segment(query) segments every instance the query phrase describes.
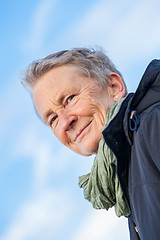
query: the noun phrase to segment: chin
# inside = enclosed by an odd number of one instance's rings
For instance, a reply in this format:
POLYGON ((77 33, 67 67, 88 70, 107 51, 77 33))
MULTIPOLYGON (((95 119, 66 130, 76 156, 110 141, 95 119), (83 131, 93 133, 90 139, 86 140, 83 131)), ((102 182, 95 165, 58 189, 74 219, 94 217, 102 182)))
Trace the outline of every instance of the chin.
POLYGON ((99 143, 98 145, 96 144, 97 145, 90 146, 86 146, 82 148, 78 149, 78 151, 76 151, 77 153, 83 156, 90 156, 94 154, 97 154, 98 150, 99 143))

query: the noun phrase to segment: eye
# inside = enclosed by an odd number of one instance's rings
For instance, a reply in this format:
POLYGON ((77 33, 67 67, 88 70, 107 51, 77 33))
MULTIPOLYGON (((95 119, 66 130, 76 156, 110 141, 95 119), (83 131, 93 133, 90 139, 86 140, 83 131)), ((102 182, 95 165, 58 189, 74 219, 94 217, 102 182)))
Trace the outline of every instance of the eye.
POLYGON ((50 123, 51 128, 53 124, 57 117, 58 116, 54 116, 51 120, 50 123))
POLYGON ((67 98, 67 103, 71 102, 72 100, 75 96, 76 95, 72 95, 67 98))

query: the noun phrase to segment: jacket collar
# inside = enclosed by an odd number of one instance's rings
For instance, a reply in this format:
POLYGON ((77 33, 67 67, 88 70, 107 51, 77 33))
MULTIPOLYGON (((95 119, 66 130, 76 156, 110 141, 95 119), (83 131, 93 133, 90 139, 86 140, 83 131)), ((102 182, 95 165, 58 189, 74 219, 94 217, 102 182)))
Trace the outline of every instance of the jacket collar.
POLYGON ((153 60, 148 66, 142 77, 142 78, 136 91, 130 104, 130 111, 136 110, 139 114, 147 108, 155 103, 159 102, 160 100, 160 60, 153 60))

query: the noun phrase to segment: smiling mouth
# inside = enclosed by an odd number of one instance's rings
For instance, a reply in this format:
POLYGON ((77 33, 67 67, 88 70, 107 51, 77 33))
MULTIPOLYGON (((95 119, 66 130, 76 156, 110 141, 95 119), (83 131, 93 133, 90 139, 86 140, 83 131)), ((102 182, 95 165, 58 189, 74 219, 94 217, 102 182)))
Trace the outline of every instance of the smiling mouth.
POLYGON ((84 128, 82 128, 76 136, 75 140, 76 142, 78 138, 79 139, 85 131, 87 128, 91 123, 90 121, 84 128))

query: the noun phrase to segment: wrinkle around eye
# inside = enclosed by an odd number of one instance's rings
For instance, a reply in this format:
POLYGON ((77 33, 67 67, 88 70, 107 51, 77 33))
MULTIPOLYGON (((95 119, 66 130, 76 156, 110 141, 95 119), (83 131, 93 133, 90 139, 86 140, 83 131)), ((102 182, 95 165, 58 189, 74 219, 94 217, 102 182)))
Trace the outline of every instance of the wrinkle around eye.
POLYGON ((48 118, 48 122, 47 120, 49 126, 52 128, 54 123, 58 116, 56 115, 51 114, 48 118))
POLYGON ((51 126, 53 123, 57 118, 57 116, 54 116, 51 120, 51 126))
POLYGON ((70 95, 67 99, 67 104, 68 104, 73 100, 76 95, 72 94, 74 95, 70 95))
POLYGON ((78 96, 75 94, 70 95, 68 98, 67 98, 65 102, 64 107, 67 108, 75 104, 76 104, 76 103, 78 100, 78 96))

